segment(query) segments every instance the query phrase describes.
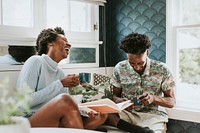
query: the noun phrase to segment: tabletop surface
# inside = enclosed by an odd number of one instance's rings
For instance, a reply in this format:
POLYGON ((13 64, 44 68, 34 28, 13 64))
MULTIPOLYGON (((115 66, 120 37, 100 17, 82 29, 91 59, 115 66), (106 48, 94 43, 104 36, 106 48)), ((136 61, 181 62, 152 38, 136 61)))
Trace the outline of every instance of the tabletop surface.
POLYGON ((101 132, 90 130, 79 129, 69 128, 31 128, 30 131, 30 133, 101 133, 101 132))

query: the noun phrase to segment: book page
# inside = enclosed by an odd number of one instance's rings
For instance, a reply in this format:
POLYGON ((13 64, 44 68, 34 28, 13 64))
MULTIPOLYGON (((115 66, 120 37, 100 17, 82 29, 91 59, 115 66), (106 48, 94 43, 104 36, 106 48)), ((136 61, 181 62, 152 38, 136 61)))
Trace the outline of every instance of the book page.
POLYGON ((98 112, 105 113, 114 113, 121 112, 121 110, 122 110, 133 104, 129 99, 129 101, 125 101, 121 103, 115 104, 117 103, 115 103, 111 100, 107 98, 103 99, 102 99, 90 102, 79 104, 79 106, 84 106, 89 108, 98 112))
POLYGON ((116 109, 118 109, 118 106, 115 104, 117 103, 115 103, 111 100, 107 98, 103 99, 101 99, 89 102, 80 104, 81 106, 85 106, 89 107, 93 105, 98 106, 103 105, 101 104, 105 105, 103 106, 108 105, 116 109))
POLYGON ((107 104, 103 104, 99 105, 88 105, 88 107, 98 112, 105 113, 116 113, 121 111, 117 108, 114 108, 114 107, 107 104))
POLYGON ((116 104, 117 105, 119 110, 123 110, 132 105, 133 103, 129 100, 116 104))

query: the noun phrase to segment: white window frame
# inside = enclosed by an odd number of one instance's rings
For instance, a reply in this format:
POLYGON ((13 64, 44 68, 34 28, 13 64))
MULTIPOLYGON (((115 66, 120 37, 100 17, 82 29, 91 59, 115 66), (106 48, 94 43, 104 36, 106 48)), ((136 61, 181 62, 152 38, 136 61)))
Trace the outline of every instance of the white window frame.
MULTIPOLYGON (((39 32, 42 27, 41 23, 37 20, 41 20, 40 9, 37 5, 41 5, 42 4, 41 2, 43 1, 39 0, 33 0, 33 27, 28 27, 10 26, 2 25, 2 13, 0 16, 1 23, 0 26, 0 45, 7 45, 11 44, 18 45, 34 45, 34 44, 36 37, 35 37, 39 32)), ((0 10, 2 10, 2 0, 0 0, 0 10)))
MULTIPOLYGON (((98 14, 99 12, 98 5, 94 4, 92 3, 94 2, 89 2, 86 0, 68 0, 71 1, 77 1, 81 2, 90 3, 92 4, 91 11, 91 17, 92 15, 90 22, 91 20, 91 32, 80 32, 66 31, 65 29, 65 33, 68 39, 74 41, 74 40, 77 41, 81 42, 84 41, 92 41, 97 44, 98 44, 99 34, 99 30, 94 30, 94 24, 97 24, 99 28, 99 18, 98 14)), ((44 0, 45 2, 43 9, 43 12, 46 12, 46 2, 49 0, 44 0)), ((47 27, 47 23, 46 22, 44 23, 45 27, 47 27)), ((68 16, 70 16, 69 13, 68 16)))
MULTIPOLYGON (((83 63, 67 64, 59 64, 60 69, 61 68, 66 68, 64 69, 69 68, 78 68, 85 67, 83 68, 92 67, 98 67, 99 65, 99 45, 95 44, 97 43, 91 42, 81 42, 81 45, 80 42, 76 41, 72 41, 69 43, 73 43, 73 48, 94 48, 96 51, 95 60, 97 61, 94 63, 83 63), (81 46, 82 45, 84 46, 81 46)), ((98 42, 101 43, 103 42, 98 42)))
POLYGON ((92 5, 91 10, 91 32, 80 32, 66 31, 66 34, 69 39, 70 40, 81 41, 79 42, 84 41, 88 42, 87 41, 89 40, 95 42, 97 42, 99 38, 98 39, 99 33, 98 34, 99 30, 94 30, 94 24, 100 25, 99 24, 98 15, 97 15, 99 11, 98 6, 96 5, 92 5), (76 38, 79 37, 78 39, 76 38))
MULTIPOLYGON (((33 10, 34 18, 33 28, 16 27, 12 26, 4 26, 0 25, 0 45, 10 45, 8 44, 17 45, 35 45, 35 42, 36 38, 40 31, 46 27, 46 0, 33 0, 34 4, 33 10)), ((95 63, 91 63, 69 64, 62 65, 60 66, 64 68, 85 67, 99 67, 99 45, 102 44, 102 41, 99 41, 99 9, 98 7, 100 3, 105 3, 105 0, 77 0, 75 1, 88 2, 95 5, 92 5, 92 15, 91 26, 92 32, 88 33, 78 32, 69 32, 65 31, 67 37, 69 41, 72 45, 72 47, 87 48, 94 48, 96 49, 96 53, 95 58, 96 56, 96 61, 95 63), (98 26, 96 30, 93 30, 93 24, 97 24, 97 26, 98 26)), ((0 0, 0 9, 1 11, 1 6, 2 0, 0 0)), ((1 18, 1 13, 0 16, 1 18)))
MULTIPOLYGON (((68 40, 72 46, 72 47, 77 48, 75 47, 82 48, 95 48, 96 52, 96 53, 95 57, 96 61, 95 63, 84 63, 66 64, 59 64, 59 67, 62 68, 70 68, 93 67, 99 67, 99 45, 102 44, 102 41, 99 41, 99 10, 98 5, 94 4, 93 6, 92 4, 91 21, 92 26, 91 28, 91 32, 85 33, 87 32, 79 32, 65 31, 65 34, 68 40), (94 24, 97 24, 97 30, 94 30, 94 24), (80 38, 77 38, 78 37, 80 38)), ((87 2, 91 3, 90 1, 84 0, 75 0, 73 1, 87 2)), ((46 5, 43 9, 43 11, 45 10, 46 12, 46 5)), ((47 24, 45 22, 45 28, 47 24)), ((70 0, 72 1, 74 0, 70 0)))
MULTIPOLYGON (((17 41, 17 44, 21 42, 22 43, 27 43, 27 41, 32 40, 30 41, 35 41, 36 37, 40 31, 42 29, 46 27, 46 16, 45 10, 46 12, 46 5, 45 7, 46 1, 47 0, 33 0, 33 11, 34 17, 33 28, 20 27, 12 26, 4 26, 0 25, 0 45, 4 43, 8 44, 15 42, 16 43, 17 41)), ((69 39, 69 40, 82 42, 83 41, 94 41, 92 42, 98 44, 100 43, 98 39, 99 39, 99 30, 97 29, 98 30, 91 30, 93 31, 89 33, 77 32, 71 32, 65 31, 67 36, 69 39)), ((92 16, 93 16, 91 21, 92 23, 91 27, 93 28, 94 25, 92 24, 97 24, 99 27, 99 16, 97 15, 99 11, 98 9, 98 5, 93 4, 95 5, 93 6, 92 7, 92 16)), ((97 3, 102 0, 75 0, 77 1, 93 3, 97 3)), ((1 6, 2 0, 0 0, 0 9, 1 11, 1 6)), ((0 21, 2 21, 1 18, 2 13, 1 15, 0 13, 0 21)))
MULTIPOLYGON (((167 0, 166 3, 167 10, 166 13, 166 37, 166 62, 170 68, 175 78, 176 83, 177 81, 179 72, 178 61, 179 63, 177 56, 178 58, 178 51, 177 40, 178 42, 177 34, 176 34, 179 28, 182 28, 179 26, 178 28, 178 22, 175 16, 178 16, 180 13, 177 5, 179 4, 179 0, 167 0)), ((200 110, 191 109, 187 109, 186 107, 192 105, 190 104, 195 104, 195 106, 200 106, 199 104, 188 102, 182 101, 178 99, 176 99, 176 103, 175 107, 171 109, 167 109, 170 118, 175 119, 187 121, 196 122, 200 122, 200 110)), ((175 96, 177 93, 176 88, 178 88, 178 86, 176 86, 175 91, 175 96)), ((190 26, 186 27, 181 27, 184 28, 189 28, 190 26)))

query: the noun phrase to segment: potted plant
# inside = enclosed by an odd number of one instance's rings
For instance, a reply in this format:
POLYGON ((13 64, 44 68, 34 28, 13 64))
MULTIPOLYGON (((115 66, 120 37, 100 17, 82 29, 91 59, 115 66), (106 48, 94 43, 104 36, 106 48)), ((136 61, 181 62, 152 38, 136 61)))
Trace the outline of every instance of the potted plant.
POLYGON ((71 87, 69 90, 69 95, 70 93, 73 97, 77 102, 77 103, 84 102, 90 102, 92 100, 106 98, 111 98, 112 96, 112 95, 109 82, 107 81, 108 82, 101 83, 98 85, 97 86, 89 84, 90 83, 85 83, 75 87, 71 87), (82 100, 82 101, 80 100, 81 98, 82 100))
POLYGON ((30 88, 29 87, 24 85, 23 88, 27 88, 25 89, 15 89, 17 88, 11 89, 9 86, 9 79, 7 78, 1 83, 0 84, 0 126, 0 133, 29 133, 30 127, 30 125, 29 120, 21 116, 23 111, 27 111, 29 110, 28 103, 30 102, 30 98, 25 91, 30 90, 30 88))

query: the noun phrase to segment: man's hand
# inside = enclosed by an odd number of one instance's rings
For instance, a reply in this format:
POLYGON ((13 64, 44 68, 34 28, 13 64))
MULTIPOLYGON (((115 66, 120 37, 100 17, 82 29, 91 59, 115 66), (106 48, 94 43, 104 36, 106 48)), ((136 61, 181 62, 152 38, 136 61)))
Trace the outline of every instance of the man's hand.
POLYGON ((87 115, 91 118, 95 118, 95 119, 99 117, 100 117, 100 113, 99 112, 95 113, 92 111, 88 112, 87 115))
POLYGON ((154 102, 154 95, 152 95, 148 93, 145 93, 140 96, 139 97, 139 98, 144 106, 146 106, 154 102))
MULTIPOLYGON (((113 85, 113 95, 112 99, 115 103, 119 103, 125 101, 129 100, 126 98, 121 98, 122 89, 120 88, 114 87, 113 85)), ((132 105, 125 109, 128 111, 131 111, 134 107, 134 104, 132 105)))
MULTIPOLYGON (((119 103, 129 100, 126 98, 119 98, 119 97, 115 99, 115 103, 119 103)), ((125 110, 130 111, 132 111, 133 107, 134 109, 134 104, 130 106, 125 109, 125 110)))
POLYGON ((89 117, 95 119, 97 119, 103 117, 107 117, 108 114, 103 114, 99 112, 95 113, 92 111, 91 110, 88 114, 89 117))
POLYGON ((114 102, 116 103, 120 103, 128 100, 127 98, 118 98, 120 97, 116 98, 114 102))
POLYGON ((74 87, 80 84, 79 76, 74 74, 69 74, 71 75, 68 75, 61 79, 61 83, 62 83, 64 87, 74 87))

